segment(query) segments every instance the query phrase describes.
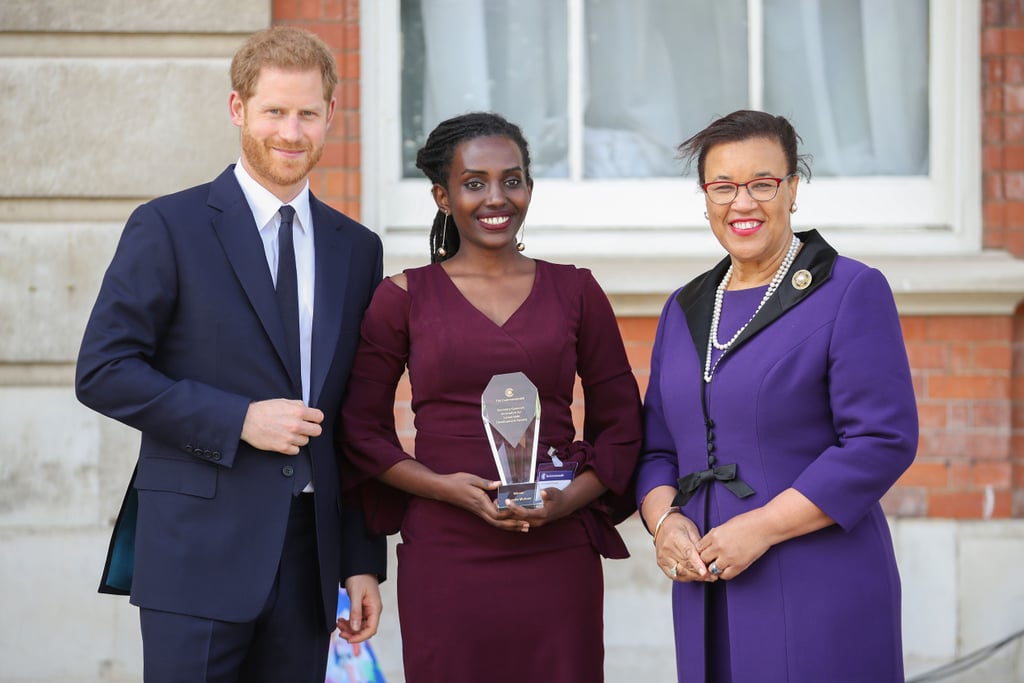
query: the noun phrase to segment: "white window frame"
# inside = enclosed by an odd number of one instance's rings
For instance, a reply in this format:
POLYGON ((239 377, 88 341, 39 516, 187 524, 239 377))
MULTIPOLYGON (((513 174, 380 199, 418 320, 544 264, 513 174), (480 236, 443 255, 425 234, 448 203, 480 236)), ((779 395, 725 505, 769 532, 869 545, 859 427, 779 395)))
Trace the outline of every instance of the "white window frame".
MULTIPOLYGON (((926 177, 814 177, 800 187, 794 230, 822 228, 839 251, 855 255, 940 256, 976 254, 981 252, 980 0, 930 0, 930 174, 926 177)), ((529 248, 532 255, 594 267, 608 261, 640 263, 646 278, 664 266, 665 283, 679 281, 678 259, 716 260, 723 255, 703 218, 704 201, 693 177, 639 179, 538 178, 527 222, 529 248)), ((389 266, 395 269, 426 263, 427 230, 435 211, 426 179, 402 178, 401 156, 399 0, 361 0, 361 12, 363 221, 382 234, 389 266)), ((581 69, 583 50, 581 0, 568 0, 570 33, 568 37, 570 78, 570 137, 579 141, 578 127, 582 125, 581 69)), ((748 0, 752 107, 761 102, 761 0, 748 0)), ((569 150, 578 163, 582 151, 576 143, 569 150)), ((694 131, 679 131, 680 141, 694 131)), ((630 288, 625 281, 613 287, 630 288)))

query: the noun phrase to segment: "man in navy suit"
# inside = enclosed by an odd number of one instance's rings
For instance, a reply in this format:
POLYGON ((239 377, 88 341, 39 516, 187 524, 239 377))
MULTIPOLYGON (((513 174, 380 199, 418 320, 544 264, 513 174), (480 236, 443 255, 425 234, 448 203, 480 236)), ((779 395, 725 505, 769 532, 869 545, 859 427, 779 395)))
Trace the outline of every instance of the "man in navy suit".
POLYGON ((358 339, 361 316, 382 276, 382 245, 376 234, 317 200, 309 191, 308 175, 319 159, 335 109, 336 66, 329 48, 310 32, 278 26, 253 35, 232 59, 230 113, 241 132, 241 158, 212 182, 142 204, 130 217, 103 282, 84 336, 77 367, 76 391, 83 404, 141 431, 139 459, 114 532, 100 591, 131 595, 131 602, 139 607, 146 683, 219 681, 323 683, 330 635, 336 625, 349 642, 362 642, 376 631, 381 609, 378 581, 385 573, 385 539, 369 537, 360 513, 342 505, 339 488, 336 417, 358 339), (352 602, 351 619, 335 621, 339 581, 344 583, 352 602))

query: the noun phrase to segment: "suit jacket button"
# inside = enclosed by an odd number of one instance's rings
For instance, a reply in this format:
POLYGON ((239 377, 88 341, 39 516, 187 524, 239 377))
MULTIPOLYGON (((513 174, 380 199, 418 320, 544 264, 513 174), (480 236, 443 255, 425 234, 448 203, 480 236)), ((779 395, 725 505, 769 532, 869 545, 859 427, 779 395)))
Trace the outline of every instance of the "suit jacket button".
POLYGON ((212 459, 212 452, 209 450, 203 450, 202 455, 207 459, 212 459))
POLYGON ((211 453, 211 458, 215 461, 220 461, 222 457, 221 453, 217 451, 215 451, 211 453))
POLYGON ((292 477, 294 474, 294 467, 290 465, 286 465, 282 467, 282 474, 287 477, 292 477))
POLYGON ((187 444, 184 446, 184 450, 189 453, 193 453, 193 448, 191 444, 187 444))

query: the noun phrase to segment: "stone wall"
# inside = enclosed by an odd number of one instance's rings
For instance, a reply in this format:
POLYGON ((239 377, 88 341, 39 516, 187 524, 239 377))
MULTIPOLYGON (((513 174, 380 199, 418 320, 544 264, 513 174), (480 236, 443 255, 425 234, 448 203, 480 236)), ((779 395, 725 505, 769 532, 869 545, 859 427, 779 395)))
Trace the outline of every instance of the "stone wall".
POLYGON ((138 438, 133 432, 78 405, 73 392, 74 363, 85 321, 125 220, 134 207, 149 198, 209 180, 238 157, 237 130, 228 118, 229 60, 246 35, 271 23, 270 0, 177 0, 173 2, 46 0, 5 0, 0 3, 0 86, 7 103, 0 111, 0 125, 5 132, 0 164, 0 444, 5 455, 0 462, 0 599, 5 613, 0 625, 0 681, 77 681, 138 680, 141 669, 137 614, 127 601, 95 594, 110 528, 135 461, 138 438))

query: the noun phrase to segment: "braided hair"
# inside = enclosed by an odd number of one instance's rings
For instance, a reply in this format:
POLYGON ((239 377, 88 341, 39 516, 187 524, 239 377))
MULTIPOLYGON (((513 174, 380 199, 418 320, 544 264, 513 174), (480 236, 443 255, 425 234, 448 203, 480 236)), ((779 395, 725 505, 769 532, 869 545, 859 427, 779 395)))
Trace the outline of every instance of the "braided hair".
MULTIPOLYGON (((472 112, 447 119, 436 126, 429 135, 423 147, 417 152, 415 164, 432 183, 448 190, 448 179, 455 150, 459 144, 477 138, 498 136, 510 139, 519 147, 523 161, 523 167, 526 181, 531 183, 529 148, 521 129, 498 114, 489 112, 472 112)), ((431 263, 439 262, 452 257, 458 250, 460 242, 458 231, 452 218, 450 229, 445 229, 447 215, 439 208, 431 227, 429 242, 431 263), (446 253, 442 256, 437 253, 440 248, 446 253)))

